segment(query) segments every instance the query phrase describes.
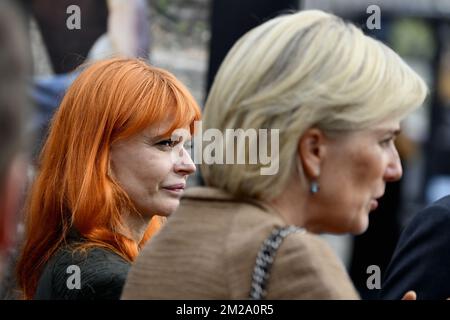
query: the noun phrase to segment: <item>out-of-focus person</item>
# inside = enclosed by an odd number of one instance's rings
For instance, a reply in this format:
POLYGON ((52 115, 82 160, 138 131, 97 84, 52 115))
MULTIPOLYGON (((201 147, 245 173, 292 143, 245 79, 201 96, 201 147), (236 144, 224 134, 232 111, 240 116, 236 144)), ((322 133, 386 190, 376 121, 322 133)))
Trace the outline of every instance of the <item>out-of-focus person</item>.
POLYGON ((450 298, 450 275, 448 271, 450 267, 450 195, 434 202, 414 215, 403 231, 385 274, 378 297, 385 300, 397 299, 402 296, 404 288, 415 291, 419 300, 441 300, 450 298))
POLYGON ((0 134, 0 292, 1 290, 1 282, 6 256, 14 241, 17 227, 17 217, 21 204, 21 197, 26 179, 26 158, 25 154, 26 134, 26 119, 28 112, 27 78, 29 70, 28 49, 25 38, 25 32, 21 23, 22 17, 10 1, 1 1, 0 6, 0 134))

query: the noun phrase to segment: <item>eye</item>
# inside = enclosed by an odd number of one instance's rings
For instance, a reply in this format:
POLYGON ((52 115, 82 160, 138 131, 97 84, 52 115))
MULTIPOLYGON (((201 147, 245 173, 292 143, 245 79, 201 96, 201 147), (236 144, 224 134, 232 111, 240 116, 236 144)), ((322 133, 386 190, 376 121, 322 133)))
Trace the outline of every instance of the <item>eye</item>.
POLYGON ((178 144, 179 141, 174 141, 170 139, 166 139, 168 140, 163 140, 156 143, 156 145, 167 148, 172 148, 177 144, 178 144))
POLYGON ((390 145, 390 143, 394 141, 395 137, 393 136, 392 136, 388 138, 381 141, 380 140, 380 145, 384 147, 386 147, 390 145))

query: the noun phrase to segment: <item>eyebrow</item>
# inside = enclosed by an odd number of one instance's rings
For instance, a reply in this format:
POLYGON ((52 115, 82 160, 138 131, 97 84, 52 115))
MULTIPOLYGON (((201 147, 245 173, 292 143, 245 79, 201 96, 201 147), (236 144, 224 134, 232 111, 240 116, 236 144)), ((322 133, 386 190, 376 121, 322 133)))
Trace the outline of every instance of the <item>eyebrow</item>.
POLYGON ((158 140, 169 139, 171 138, 171 134, 165 134, 163 135, 159 135, 151 137, 152 140, 158 140))
POLYGON ((144 139, 152 143, 155 143, 159 141, 170 139, 172 137, 169 135, 158 135, 154 136, 147 133, 143 133, 142 136, 144 139))
POLYGON ((178 139, 172 140, 172 134, 168 135, 159 135, 152 138, 148 138, 154 141, 168 140, 177 141, 184 141, 182 142, 192 141, 192 137, 190 136, 181 136, 183 135, 178 136, 177 135, 178 139), (180 139, 182 140, 179 140, 180 139))

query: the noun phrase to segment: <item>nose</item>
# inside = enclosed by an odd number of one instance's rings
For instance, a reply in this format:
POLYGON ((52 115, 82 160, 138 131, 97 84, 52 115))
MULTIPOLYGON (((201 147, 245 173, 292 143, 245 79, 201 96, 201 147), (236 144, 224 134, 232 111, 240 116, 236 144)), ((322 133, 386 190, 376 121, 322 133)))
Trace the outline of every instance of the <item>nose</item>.
POLYGON ((196 171, 196 167, 191 158, 188 152, 183 148, 182 148, 179 160, 174 165, 174 171, 178 174, 184 176, 190 175, 194 173, 196 171))
POLYGON ((388 164, 385 170, 384 176, 384 180, 388 182, 393 182, 399 180, 402 176, 402 167, 399 155, 397 150, 395 146, 393 146, 392 151, 390 154, 388 164))

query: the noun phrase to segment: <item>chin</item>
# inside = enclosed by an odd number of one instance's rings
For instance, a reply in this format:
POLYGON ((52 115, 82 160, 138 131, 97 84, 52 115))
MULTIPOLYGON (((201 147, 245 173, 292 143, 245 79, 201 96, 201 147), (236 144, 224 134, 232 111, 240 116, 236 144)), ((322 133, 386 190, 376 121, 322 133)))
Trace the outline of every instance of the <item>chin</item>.
POLYGON ((361 235, 367 231, 367 228, 364 228, 364 229, 353 231, 355 232, 351 232, 351 234, 356 236, 361 235))
POLYGON ((351 233, 354 235, 360 235, 366 232, 368 228, 369 224, 368 223, 368 219, 364 219, 366 220, 362 221, 353 228, 350 232, 351 233))
MULTIPOLYGON (((167 217, 174 213, 178 208, 179 206, 179 201, 175 202, 177 203, 169 203, 165 205, 167 206, 162 207, 161 210, 157 211, 158 213, 158 215, 165 216, 167 217)), ((172 202, 171 200, 170 202, 172 202)))
POLYGON ((168 217, 169 216, 176 211, 179 206, 179 201, 175 201, 172 199, 168 200, 165 200, 161 205, 153 203, 148 205, 143 209, 139 211, 143 217, 152 217, 156 215, 164 217, 168 217))

